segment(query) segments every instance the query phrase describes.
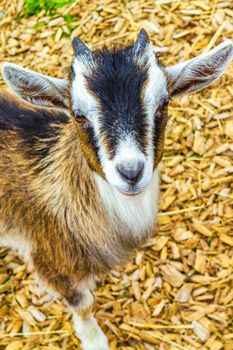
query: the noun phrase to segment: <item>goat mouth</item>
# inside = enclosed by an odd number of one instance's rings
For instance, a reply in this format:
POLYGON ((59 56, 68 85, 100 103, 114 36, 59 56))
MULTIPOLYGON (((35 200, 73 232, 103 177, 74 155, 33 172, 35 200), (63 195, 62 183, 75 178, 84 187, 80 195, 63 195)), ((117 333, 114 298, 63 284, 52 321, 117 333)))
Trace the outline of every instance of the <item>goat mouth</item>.
POLYGON ((129 191, 125 192, 127 191, 123 191, 119 189, 118 190, 122 195, 130 197, 135 197, 142 193, 143 190, 137 191, 131 191, 131 192, 129 191))

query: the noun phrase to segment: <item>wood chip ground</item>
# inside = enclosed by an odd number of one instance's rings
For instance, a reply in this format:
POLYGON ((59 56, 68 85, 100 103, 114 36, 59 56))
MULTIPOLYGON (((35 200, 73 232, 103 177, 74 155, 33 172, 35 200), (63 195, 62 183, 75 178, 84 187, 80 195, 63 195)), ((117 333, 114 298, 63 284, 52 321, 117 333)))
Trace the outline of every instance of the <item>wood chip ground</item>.
MULTIPOLYGON (((229 350, 233 349, 233 150, 233 63, 222 78, 211 87, 200 93, 174 100, 170 108, 170 121, 167 129, 163 161, 160 168, 161 176, 161 199, 158 226, 148 244, 135 254, 127 265, 103 278, 96 292, 96 316, 108 337, 112 349, 133 350, 181 350, 229 350)), ((72 57, 70 36, 78 35, 93 48, 109 45, 130 43, 136 36, 141 27, 145 27, 150 34, 151 40, 163 63, 169 65, 192 57, 213 47, 226 38, 233 38, 233 0, 195 0, 81 1, 76 1, 51 17, 43 11, 38 15, 27 18, 23 16, 23 0, 0 0, 0 62, 10 61, 43 73, 59 77, 65 76, 72 57)), ((79 349, 79 343, 73 334, 69 315, 61 300, 52 300, 35 285, 33 276, 15 253, 0 249, 0 350, 56 350, 60 349, 69 350, 79 349)))

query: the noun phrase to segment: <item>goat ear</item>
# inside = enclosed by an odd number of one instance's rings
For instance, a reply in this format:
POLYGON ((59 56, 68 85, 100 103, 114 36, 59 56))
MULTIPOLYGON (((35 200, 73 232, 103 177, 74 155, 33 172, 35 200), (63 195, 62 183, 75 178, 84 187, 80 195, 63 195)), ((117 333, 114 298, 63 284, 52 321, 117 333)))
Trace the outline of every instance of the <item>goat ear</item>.
POLYGON ((6 83, 13 91, 17 95, 23 99, 35 105, 40 106, 49 107, 68 108, 68 100, 66 94, 68 84, 66 79, 59 79, 48 77, 26 69, 14 64, 5 62, 2 67, 2 72, 3 78, 6 83))
POLYGON ((204 88, 209 85, 217 79, 222 75, 226 67, 233 57, 233 43, 231 40, 227 40, 208 52, 190 60, 170 67, 166 69, 168 77, 170 94, 174 96, 185 93, 198 91, 204 88))

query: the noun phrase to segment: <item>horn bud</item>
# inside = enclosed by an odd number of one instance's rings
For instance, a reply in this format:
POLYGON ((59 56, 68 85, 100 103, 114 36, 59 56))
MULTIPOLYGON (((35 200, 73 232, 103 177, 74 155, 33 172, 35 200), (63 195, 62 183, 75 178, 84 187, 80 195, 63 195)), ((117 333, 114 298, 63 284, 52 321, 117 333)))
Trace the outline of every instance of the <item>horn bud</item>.
POLYGON ((139 33, 136 41, 134 45, 133 46, 133 51, 135 55, 138 55, 143 54, 143 53, 145 49, 148 45, 150 42, 149 37, 145 29, 143 28, 142 28, 139 33))
POLYGON ((85 45, 83 41, 82 41, 77 37, 75 37, 72 42, 72 45, 75 56, 76 57, 83 55, 84 56, 91 56, 91 50, 85 45))

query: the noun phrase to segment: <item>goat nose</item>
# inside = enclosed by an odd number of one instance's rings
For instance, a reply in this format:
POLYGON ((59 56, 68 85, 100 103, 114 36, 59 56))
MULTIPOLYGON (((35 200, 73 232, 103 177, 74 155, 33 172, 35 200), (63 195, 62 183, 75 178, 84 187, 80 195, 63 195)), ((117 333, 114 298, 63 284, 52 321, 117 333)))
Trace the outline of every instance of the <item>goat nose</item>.
POLYGON ((119 173, 123 179, 127 182, 132 185, 137 183, 141 178, 143 173, 144 166, 144 162, 140 161, 138 162, 126 162, 119 164, 116 166, 119 173))

